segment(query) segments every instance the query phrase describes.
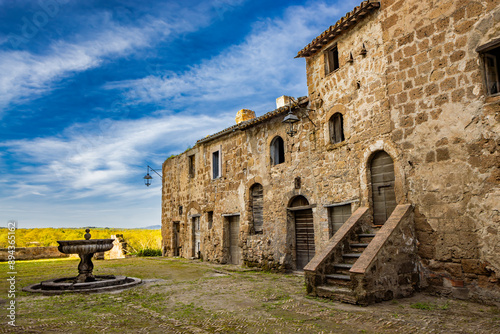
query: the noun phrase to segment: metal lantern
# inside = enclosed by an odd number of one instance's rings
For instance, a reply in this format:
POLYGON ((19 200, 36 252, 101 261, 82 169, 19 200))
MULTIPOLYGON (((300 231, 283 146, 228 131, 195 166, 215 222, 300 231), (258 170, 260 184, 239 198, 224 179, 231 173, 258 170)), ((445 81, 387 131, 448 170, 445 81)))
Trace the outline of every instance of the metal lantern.
POLYGON ((291 110, 290 109, 288 113, 285 117, 282 122, 284 123, 288 123, 289 125, 289 129, 286 133, 291 137, 292 137, 298 132, 293 128, 293 124, 299 121, 299 118, 295 115, 293 114, 291 110))
POLYGON ((160 178, 162 178, 162 174, 161 176, 158 172, 148 165, 147 168, 147 174, 143 177, 144 181, 144 184, 149 187, 151 185, 153 177, 152 179, 152 177, 149 173, 150 170, 157 174, 160 178))
POLYGON ((149 172, 143 177, 145 185, 149 187, 151 184, 152 178, 150 174, 149 173, 149 172))

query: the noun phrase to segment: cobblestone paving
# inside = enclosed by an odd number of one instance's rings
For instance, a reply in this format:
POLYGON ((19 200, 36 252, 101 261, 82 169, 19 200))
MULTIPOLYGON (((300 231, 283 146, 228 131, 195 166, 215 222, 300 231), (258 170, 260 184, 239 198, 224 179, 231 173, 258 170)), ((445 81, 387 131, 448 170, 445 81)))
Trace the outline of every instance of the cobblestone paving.
POLYGON ((219 333, 462 333, 500 333, 500 310, 497 306, 485 305, 418 294, 414 297, 386 302, 364 307, 354 306, 306 296, 303 277, 285 274, 276 274, 254 271, 237 267, 217 265, 195 261, 156 258, 152 259, 132 259, 120 260, 123 266, 107 266, 108 262, 97 263, 104 270, 122 274, 126 271, 132 271, 133 266, 142 270, 145 283, 138 287, 121 292, 85 295, 41 296, 23 294, 18 297, 17 327, 7 326, 5 320, 0 328, 0 333, 219 333))

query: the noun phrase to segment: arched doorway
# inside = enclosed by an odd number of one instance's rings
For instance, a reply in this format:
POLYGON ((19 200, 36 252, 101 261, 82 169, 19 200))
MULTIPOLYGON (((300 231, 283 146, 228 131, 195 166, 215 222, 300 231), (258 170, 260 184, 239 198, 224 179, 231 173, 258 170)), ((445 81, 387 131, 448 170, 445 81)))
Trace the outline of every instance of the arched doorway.
POLYGON ((384 151, 378 151, 373 156, 370 166, 372 190, 373 216, 373 221, 374 225, 381 225, 385 223, 390 216, 397 205, 396 200, 394 187, 395 179, 394 166, 392 158, 384 151))
POLYGON ((309 203, 305 197, 301 196, 297 196, 292 202, 290 206, 294 213, 295 229, 295 238, 296 260, 296 269, 301 270, 306 266, 315 255, 314 232, 313 217, 312 208, 307 208, 301 209, 299 208, 309 206, 309 203), (292 209, 296 207, 296 211, 292 209))

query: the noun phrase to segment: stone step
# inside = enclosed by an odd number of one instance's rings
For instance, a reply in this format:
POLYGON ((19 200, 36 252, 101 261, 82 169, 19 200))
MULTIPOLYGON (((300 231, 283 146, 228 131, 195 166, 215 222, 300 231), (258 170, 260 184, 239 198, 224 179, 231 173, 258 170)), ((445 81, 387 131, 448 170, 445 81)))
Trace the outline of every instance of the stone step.
POLYGON ((334 266, 335 268, 348 269, 352 268, 352 264, 344 263, 336 263, 338 264, 334 264, 334 266))
POLYGON ((344 263, 351 264, 355 263, 357 260, 361 255, 361 253, 346 253, 342 255, 344 259, 344 263))
POLYGON ((348 280, 351 280, 350 275, 334 274, 329 274, 324 276, 328 279, 348 280))
POLYGON ((352 267, 352 264, 346 263, 337 263, 339 264, 334 264, 335 273, 338 274, 340 274, 349 275, 349 271, 352 267))
POLYGON ((350 246, 351 251, 354 252, 363 252, 366 248, 368 245, 368 243, 351 243, 350 246))
POLYGON ((368 243, 353 243, 349 245, 352 247, 359 248, 366 248, 368 245, 368 243))
POLYGON ((376 234, 369 233, 365 233, 363 234, 358 234, 358 238, 360 243, 368 243, 372 240, 375 235, 376 234))
POLYGON ((336 274, 328 274, 330 275, 325 275, 326 283, 330 285, 349 287, 350 287, 352 282, 351 283, 350 275, 336 274))
POLYGON ((321 285, 316 288, 318 296, 325 298, 327 298, 338 301, 352 304, 356 304, 356 299, 354 293, 350 288, 338 286, 325 285, 321 285))

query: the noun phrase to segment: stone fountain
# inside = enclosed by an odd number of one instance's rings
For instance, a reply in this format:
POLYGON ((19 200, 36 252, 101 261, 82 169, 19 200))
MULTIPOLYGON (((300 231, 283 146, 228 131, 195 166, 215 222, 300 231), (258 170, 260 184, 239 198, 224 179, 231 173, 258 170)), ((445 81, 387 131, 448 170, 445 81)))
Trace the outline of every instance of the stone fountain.
POLYGON ((65 254, 78 254, 80 258, 80 262, 78 266, 79 276, 52 279, 25 287, 22 291, 33 292, 37 292, 45 294, 59 294, 67 292, 98 292, 124 289, 141 283, 140 279, 132 277, 108 275, 93 275, 93 267, 92 258, 95 253, 107 251, 113 248, 113 243, 114 239, 91 239, 90 230, 86 228, 85 240, 71 240, 57 241, 59 244, 58 250, 65 254))

